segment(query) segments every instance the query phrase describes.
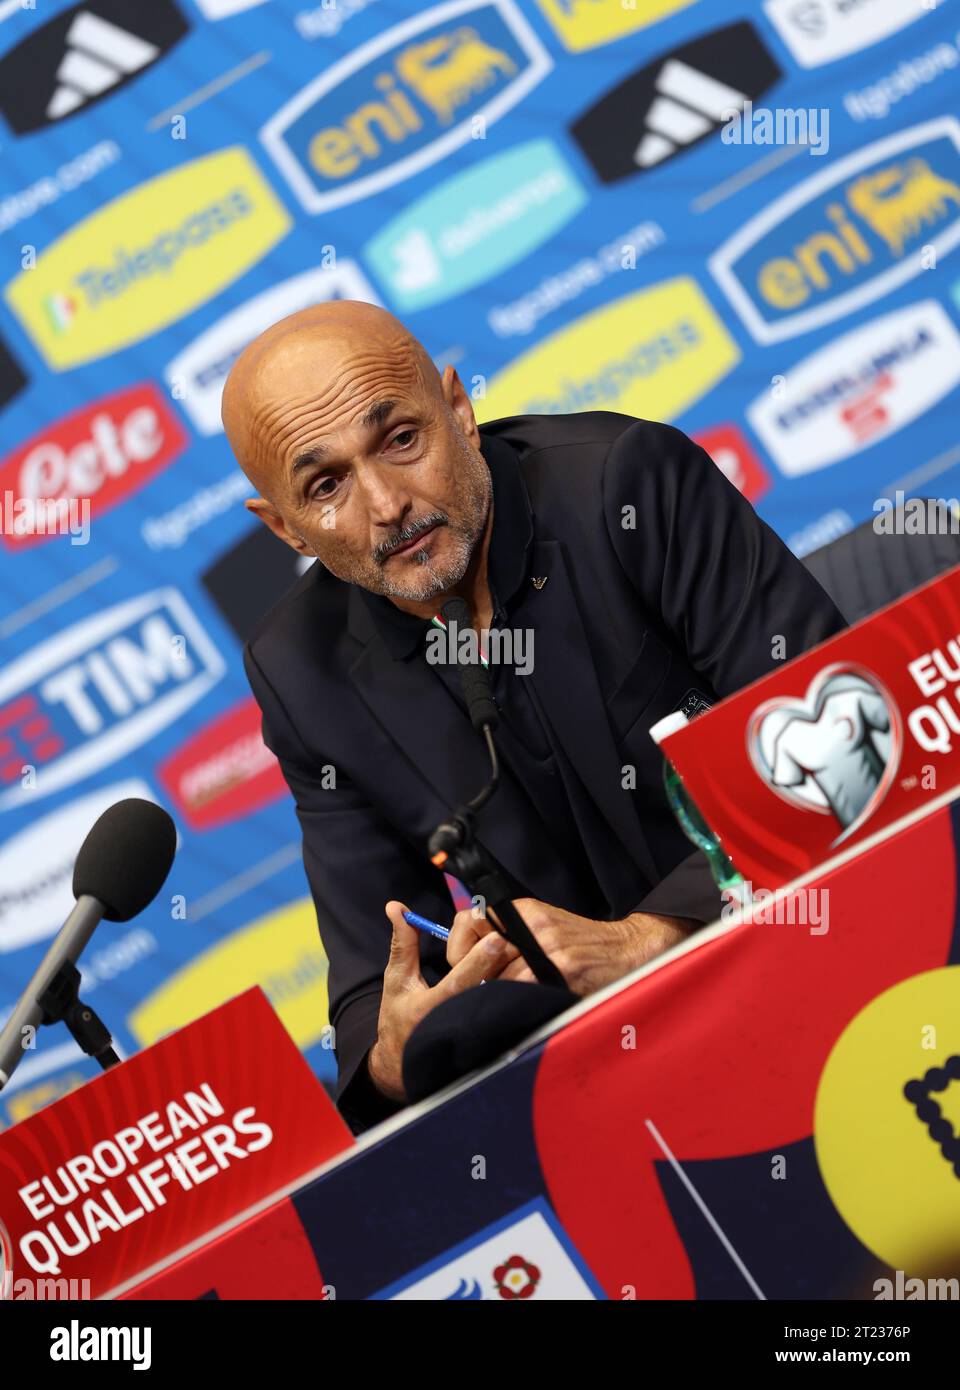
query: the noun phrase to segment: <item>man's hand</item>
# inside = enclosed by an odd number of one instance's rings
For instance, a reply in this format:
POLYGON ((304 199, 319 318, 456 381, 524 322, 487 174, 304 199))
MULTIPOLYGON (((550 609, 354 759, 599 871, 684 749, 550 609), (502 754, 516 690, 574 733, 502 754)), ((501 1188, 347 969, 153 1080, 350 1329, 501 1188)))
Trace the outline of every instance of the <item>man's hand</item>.
MULTIPOLYGON (((532 898, 515 899, 514 905, 549 958, 555 963, 572 992, 583 997, 613 982, 685 939, 698 924, 694 920, 639 913, 614 921, 599 921, 576 915, 532 898)), ((467 958, 494 929, 485 917, 475 917, 473 908, 457 913, 447 946, 447 959, 453 965, 467 958)), ((514 947, 505 942, 499 970, 488 969, 486 978, 533 982, 536 977, 514 947)))
POLYGON ((377 1039, 367 1058, 368 1071, 375 1086, 387 1097, 400 1103, 406 1100, 402 1079, 402 1055, 407 1039, 421 1019, 440 1003, 488 978, 497 976, 504 963, 518 954, 494 932, 484 933, 482 939, 478 936, 446 976, 433 987, 428 986, 421 973, 419 952, 420 932, 402 919, 406 904, 390 900, 385 909, 393 928, 390 956, 385 970, 377 1039))

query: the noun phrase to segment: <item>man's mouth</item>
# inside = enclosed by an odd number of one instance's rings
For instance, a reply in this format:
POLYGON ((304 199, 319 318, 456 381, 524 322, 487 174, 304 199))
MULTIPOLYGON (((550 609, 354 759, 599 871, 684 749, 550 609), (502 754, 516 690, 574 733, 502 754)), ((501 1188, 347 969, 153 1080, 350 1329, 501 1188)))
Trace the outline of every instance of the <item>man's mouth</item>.
POLYGON ((410 551, 416 547, 438 527, 439 523, 434 523, 421 531, 411 539, 400 544, 390 551, 386 557, 388 559, 396 555, 410 551))

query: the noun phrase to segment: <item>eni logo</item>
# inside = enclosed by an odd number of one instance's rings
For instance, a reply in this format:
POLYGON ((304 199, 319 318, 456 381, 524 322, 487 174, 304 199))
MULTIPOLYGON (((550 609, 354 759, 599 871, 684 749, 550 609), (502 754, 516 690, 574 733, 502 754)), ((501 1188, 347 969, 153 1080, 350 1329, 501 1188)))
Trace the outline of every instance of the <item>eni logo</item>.
MULTIPOLYGON (((943 221, 960 202, 960 187, 952 180, 938 176, 923 157, 914 157, 901 164, 895 164, 855 181, 848 193, 849 206, 886 244, 892 256, 901 257, 917 235, 943 221)), ((869 253, 854 231, 853 248, 858 254, 869 253)))
POLYGON ((757 341, 768 344, 814 329, 867 305, 931 267, 960 241, 960 121, 947 116, 913 128, 860 150, 804 182, 749 221, 710 260, 710 269, 757 341))
POLYGON ((315 213, 357 201, 404 179, 444 157, 472 137, 478 123, 498 119, 534 87, 552 67, 550 57, 513 0, 454 0, 403 22, 330 67, 277 112, 260 131, 262 141, 307 211, 315 213))
MULTIPOLYGON (((485 42, 474 27, 464 26, 452 32, 411 46, 399 55, 395 68, 402 80, 431 110, 442 125, 449 125, 462 107, 468 104, 501 76, 514 76, 518 65, 503 51, 485 42)), ((396 106, 411 132, 420 130, 423 124, 409 102, 397 91, 396 106)), ((390 76, 376 79, 378 85, 391 89, 394 85, 390 76)), ((392 138, 403 138, 398 126, 392 138)))

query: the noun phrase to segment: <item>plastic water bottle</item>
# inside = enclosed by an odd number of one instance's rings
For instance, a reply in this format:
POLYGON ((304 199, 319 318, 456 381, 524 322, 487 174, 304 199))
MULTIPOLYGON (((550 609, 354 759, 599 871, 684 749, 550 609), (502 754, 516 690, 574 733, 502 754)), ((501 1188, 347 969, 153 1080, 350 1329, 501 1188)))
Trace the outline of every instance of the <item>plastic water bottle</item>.
MULTIPOLYGON (((667 800, 685 835, 707 858, 717 887, 739 897, 735 890, 745 882, 723 849, 719 837, 710 827, 685 787, 679 773, 664 752, 664 786, 667 800)), ((650 728, 649 733, 659 748, 662 740, 685 726, 688 722, 685 714, 680 710, 666 716, 650 728)))

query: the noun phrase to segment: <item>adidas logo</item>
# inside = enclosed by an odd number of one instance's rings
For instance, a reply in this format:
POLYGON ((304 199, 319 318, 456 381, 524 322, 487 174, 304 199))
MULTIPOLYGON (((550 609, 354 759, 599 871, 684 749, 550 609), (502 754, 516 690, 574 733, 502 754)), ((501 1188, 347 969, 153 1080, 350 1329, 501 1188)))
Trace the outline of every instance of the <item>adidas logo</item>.
POLYGON ((688 145, 717 129, 736 110, 742 111, 749 98, 747 94, 681 61, 669 60, 663 66, 655 83, 658 96, 648 110, 645 123, 646 130, 633 155, 639 168, 649 168, 676 153, 678 146, 688 145))
POLYGON ((629 75, 574 121, 570 133, 601 180, 607 184, 651 170, 719 131, 735 112, 742 112, 779 80, 781 70, 750 21, 739 21, 695 39, 629 75))
POLYGON ((174 0, 84 0, 61 9, 46 23, 28 33, 0 58, 0 113, 14 135, 24 135, 88 111, 92 105, 137 80, 188 33, 190 26, 174 0))
POLYGON ((48 120, 62 119, 89 100, 98 97, 123 80, 156 60, 161 51, 153 44, 90 12, 81 11, 72 21, 66 35, 67 52, 56 71, 59 84, 45 109, 48 120))

